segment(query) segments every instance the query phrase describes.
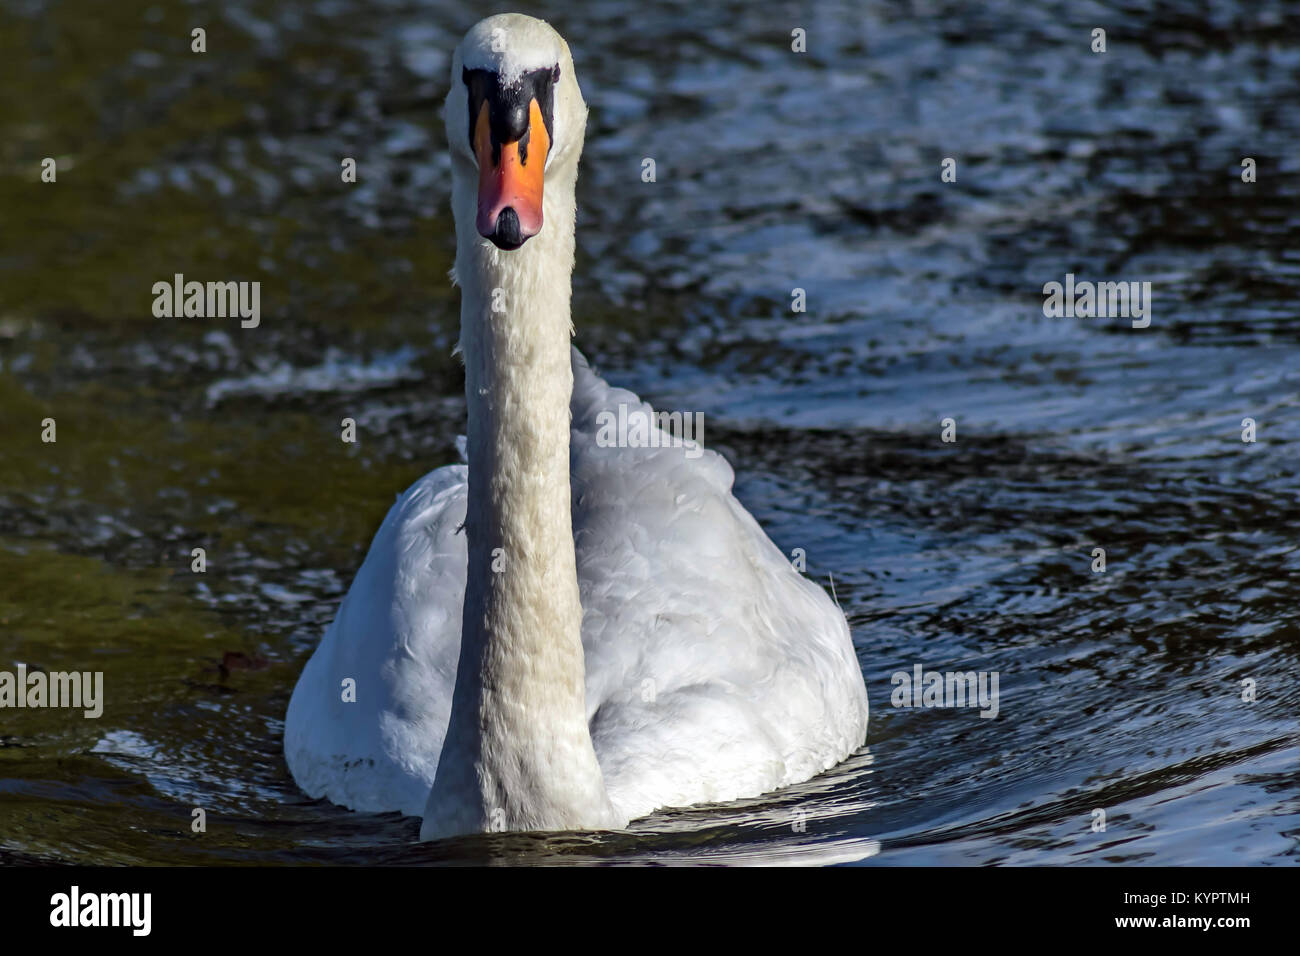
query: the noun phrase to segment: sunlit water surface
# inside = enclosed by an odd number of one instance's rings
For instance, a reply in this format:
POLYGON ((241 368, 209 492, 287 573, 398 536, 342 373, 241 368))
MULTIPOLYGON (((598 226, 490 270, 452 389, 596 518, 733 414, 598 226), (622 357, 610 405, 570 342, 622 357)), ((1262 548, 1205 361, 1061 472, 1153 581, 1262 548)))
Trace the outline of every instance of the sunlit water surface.
POLYGON ((356 814, 301 795, 283 765, 281 742, 287 699, 394 495, 426 470, 455 460, 464 382, 451 351, 458 321, 441 104, 454 42, 487 8, 457 2, 6 2, 0 25, 0 408, 0 665, 105 671, 107 707, 97 722, 56 711, 0 713, 0 859, 129 863, 440 862, 1294 863, 1300 850, 1300 510, 1296 498, 1300 457, 1300 11, 1283 2, 1140 3, 585 3, 576 8, 520 3, 568 37, 592 113, 581 180, 575 308, 579 344, 606 376, 664 407, 704 412, 707 442, 736 466, 738 495, 786 552, 805 549, 808 575, 834 588, 848 616, 873 705, 868 747, 825 777, 745 804, 661 812, 618 834, 494 836, 417 846, 417 819, 356 814), (179 272, 198 279, 260 279, 263 322, 153 319, 150 286, 179 272), (1041 287, 1065 276, 1154 282, 1153 322, 1043 318, 1041 287), (1000 710, 892 708, 891 675, 913 668, 999 672, 1000 710), (60 159, 57 185, 37 182, 43 156, 60 159), (340 183, 339 157, 357 157, 361 181, 340 183), (192 26, 207 26, 208 53, 188 51, 192 26), (358 421, 359 444, 338 441, 343 417, 358 421), (939 182, 944 156, 959 159, 957 184, 939 182), (57 418, 58 444, 39 442, 43 417, 57 418), (808 53, 790 52, 792 28, 808 30, 808 53), (1104 56, 1088 49, 1097 25, 1110 34, 1104 56), (207 549, 208 572, 190 573, 193 547, 207 549), (941 443, 939 420, 952 416, 959 442, 941 443), (1240 181, 1242 157, 1257 159, 1258 182, 1240 181), (1258 422, 1258 443, 1241 442, 1242 418, 1258 422), (808 312, 790 313, 793 288, 806 289, 808 312), (206 809, 207 833, 191 833, 192 808, 206 809), (656 159, 657 183, 641 182, 643 158, 656 159))

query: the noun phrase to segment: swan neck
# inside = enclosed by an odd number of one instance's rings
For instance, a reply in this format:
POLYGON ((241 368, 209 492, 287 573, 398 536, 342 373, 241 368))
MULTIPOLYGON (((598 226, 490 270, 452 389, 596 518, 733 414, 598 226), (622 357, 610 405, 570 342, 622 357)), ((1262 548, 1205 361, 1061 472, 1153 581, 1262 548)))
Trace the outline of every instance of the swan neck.
POLYGON ((426 837, 489 829, 560 829, 608 826, 614 819, 588 730, 579 592, 571 512, 570 467, 570 404, 572 389, 570 298, 573 257, 573 185, 548 177, 544 229, 518 250, 503 252, 477 237, 472 207, 457 208, 458 242, 456 277, 462 288, 461 348, 466 366, 468 495, 465 531, 468 537, 468 570, 460 656, 449 727, 423 829, 426 837))
MULTIPOLYGON (((463 285, 460 346, 465 360, 468 427, 469 496, 466 525, 470 560, 467 593, 478 600, 466 603, 464 644, 510 644, 502 650, 521 651, 542 640, 551 645, 575 645, 580 656, 580 615, 571 516, 569 471, 570 405, 572 391, 570 298, 573 257, 572 215, 567 237, 547 208, 547 228, 516 251, 503 251, 477 237, 461 237, 456 273, 463 285)), ((582 682, 581 671, 566 676, 582 682)))

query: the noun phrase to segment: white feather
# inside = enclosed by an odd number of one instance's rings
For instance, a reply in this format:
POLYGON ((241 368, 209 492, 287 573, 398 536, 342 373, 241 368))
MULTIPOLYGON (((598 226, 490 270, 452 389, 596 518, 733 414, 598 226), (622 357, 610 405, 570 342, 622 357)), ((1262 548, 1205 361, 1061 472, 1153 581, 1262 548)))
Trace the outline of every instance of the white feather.
MULTIPOLYGON (((596 413, 641 404, 633 393, 607 386, 574 348, 572 457, 574 533, 583 612, 582 641, 586 662, 586 708, 593 743, 610 799, 627 820, 666 807, 750 797, 807 779, 841 761, 864 741, 868 715, 865 689, 844 618, 821 588, 800 575, 730 492, 733 470, 712 450, 692 460, 679 448, 603 448, 596 445, 596 413)), ((449 714, 459 649, 466 566, 465 512, 467 468, 454 464, 434 471, 413 485, 390 510, 336 618, 293 693, 286 734, 286 753, 296 781, 307 792, 359 810, 422 813, 435 775, 449 714), (342 704, 340 688, 345 677, 356 679, 358 702, 342 704)))

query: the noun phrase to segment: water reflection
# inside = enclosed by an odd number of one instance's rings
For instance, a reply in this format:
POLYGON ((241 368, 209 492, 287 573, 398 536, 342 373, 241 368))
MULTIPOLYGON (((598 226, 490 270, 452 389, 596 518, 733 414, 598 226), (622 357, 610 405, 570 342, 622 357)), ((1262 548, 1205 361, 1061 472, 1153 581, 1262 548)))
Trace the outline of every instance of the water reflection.
POLYGON ((5 857, 115 862, 505 862, 1244 863, 1295 857, 1300 824, 1297 790, 1297 358, 1300 18, 1286 3, 1111 4, 1105 57, 1086 49, 1096 12, 1065 3, 821 3, 780 16, 742 3, 636 5, 604 0, 572 9, 522 3, 568 35, 592 112, 579 195, 578 342, 607 376, 663 406, 705 413, 711 441, 736 465, 738 493, 783 549, 805 548, 812 577, 835 579, 873 699, 870 750, 818 780, 760 801, 656 814, 624 834, 504 836, 417 847, 417 821, 351 814, 298 793, 279 755, 287 697, 394 494, 430 468, 455 460, 464 382, 452 353, 457 317, 440 109, 448 51, 479 12, 458 2, 154 4, 14 1, 0 41, 0 199, 10 223, 0 260, 0 442, 17 452, 0 457, 0 652, 7 660, 104 669, 109 705, 98 723, 33 712, 0 724, 0 843, 5 857), (177 272, 263 282, 261 327, 152 319, 150 288, 177 272), (1041 285, 1066 274, 1153 282, 1153 327, 1043 317, 1041 285), (891 673, 917 665, 1001 673, 1000 714, 889 708, 891 673), (209 22, 209 54, 188 52, 192 18, 209 22), (339 454, 340 418, 357 420, 366 438, 339 454), (60 442, 37 446, 35 422, 57 416, 60 442), (788 52, 792 20, 809 30, 808 54, 788 52), (37 183, 40 158, 59 157, 57 186, 37 183), (358 158, 359 183, 340 183, 341 156, 358 158), (957 417, 960 441, 938 442, 943 417, 957 417), (958 183, 939 182, 943 156, 958 158, 958 183), (208 809, 208 833, 190 832, 193 806, 208 809), (643 157, 657 158, 658 183, 639 182, 643 157), (1243 155, 1258 160, 1258 182, 1239 179, 1243 155), (1242 418, 1259 422, 1259 442, 1240 442, 1242 418), (207 550, 208 573, 190 572, 192 548, 207 550), (793 288, 806 290, 808 313, 789 313, 793 288), (1107 549, 1106 574, 1089 570, 1095 547, 1107 549))

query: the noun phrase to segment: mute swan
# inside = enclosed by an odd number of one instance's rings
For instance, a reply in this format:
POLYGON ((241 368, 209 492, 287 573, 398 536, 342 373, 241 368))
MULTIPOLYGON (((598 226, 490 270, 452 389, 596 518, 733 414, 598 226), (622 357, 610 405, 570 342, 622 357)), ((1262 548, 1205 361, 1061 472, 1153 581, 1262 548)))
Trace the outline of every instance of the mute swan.
POLYGON ((474 25, 455 52, 444 118, 451 151, 457 249, 454 277, 462 292, 460 348, 466 368, 467 464, 442 467, 418 481, 391 507, 333 623, 299 678, 286 717, 285 756, 302 790, 358 810, 423 814, 421 840, 489 830, 617 829, 657 809, 751 797, 807 779, 839 762, 865 741, 867 695, 845 619, 821 588, 802 577, 731 494, 733 471, 719 455, 694 447, 612 447, 597 438, 603 413, 650 413, 634 394, 606 385, 570 343, 576 178, 587 113, 566 42, 542 20, 500 14, 474 25))

